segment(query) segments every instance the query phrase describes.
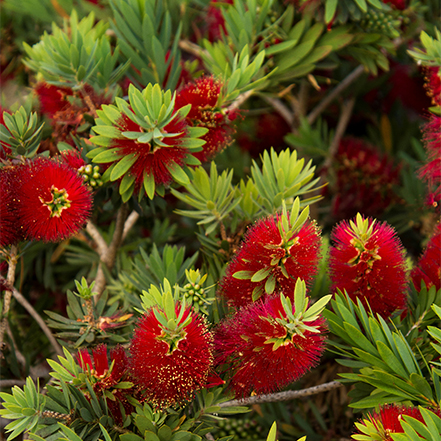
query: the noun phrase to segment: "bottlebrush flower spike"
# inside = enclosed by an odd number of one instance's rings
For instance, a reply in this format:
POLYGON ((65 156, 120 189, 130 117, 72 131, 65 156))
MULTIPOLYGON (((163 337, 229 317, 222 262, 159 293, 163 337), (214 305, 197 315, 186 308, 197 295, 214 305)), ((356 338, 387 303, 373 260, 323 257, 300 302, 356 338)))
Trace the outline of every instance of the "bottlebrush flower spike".
POLYGON ((207 128, 191 127, 184 120, 190 110, 190 105, 176 110, 175 99, 170 90, 163 92, 159 85, 149 85, 141 92, 131 84, 128 91, 129 103, 120 98, 116 98, 116 105, 103 105, 101 110, 96 111, 99 117, 93 130, 99 135, 91 138, 93 143, 100 147, 89 152, 88 156, 93 162, 111 164, 103 176, 103 180, 120 181, 119 189, 123 201, 127 201, 136 190, 141 198, 145 192, 150 199, 156 192, 163 194, 164 188, 174 180, 180 183, 190 182, 183 168, 188 165, 198 165, 199 161, 191 154, 201 149, 204 141, 198 138, 206 134, 207 128))
POLYGON ((331 235, 331 239, 335 244, 330 248, 329 267, 333 290, 339 289, 346 292, 354 302, 359 297, 365 307, 368 302, 373 312, 388 318, 394 311, 406 308, 407 288, 405 259, 401 243, 395 233, 394 229, 386 223, 381 224, 371 219, 365 219, 358 213, 354 221, 342 221, 334 229, 331 235))
MULTIPOLYGON (((128 367, 128 359, 123 347, 118 345, 110 351, 110 365, 107 353, 107 345, 101 344, 92 349, 92 357, 87 349, 78 350, 78 362, 81 367, 88 375, 91 380, 93 387, 95 393, 104 395, 108 406, 117 425, 122 425, 125 420, 121 411, 121 405, 126 415, 130 414, 134 409, 133 405, 129 402, 128 397, 132 396, 138 398, 142 401, 141 392, 137 386, 132 383, 128 367)), ((86 389, 84 394, 88 394, 86 389)))
MULTIPOLYGON (((392 434, 401 433, 405 433, 400 423, 404 421, 403 416, 408 416, 416 419, 422 423, 425 423, 424 419, 421 412, 421 408, 403 406, 403 405, 392 404, 390 405, 381 406, 379 412, 374 412, 354 425, 359 431, 351 437, 356 440, 364 440, 393 441, 392 434)), ((441 416, 441 411, 438 409, 431 409, 437 416, 441 416)))
POLYGON ((22 239, 19 219, 17 213, 15 199, 15 189, 13 176, 16 176, 14 166, 6 166, 0 169, 0 247, 4 247, 16 243, 22 239))
POLYGON ((310 207, 306 207, 299 215, 300 201, 296 198, 290 214, 287 213, 285 206, 281 215, 271 216, 261 220, 248 230, 243 243, 236 256, 228 266, 224 277, 220 283, 220 294, 236 307, 244 306, 266 294, 272 294, 275 290, 280 291, 286 296, 292 296, 297 278, 302 278, 306 283, 310 283, 316 273, 319 260, 321 239, 317 226, 313 222, 307 221, 310 207))
POLYGON ((27 239, 49 241, 56 242, 76 234, 83 226, 91 214, 92 198, 90 190, 84 183, 82 178, 72 168, 59 162, 39 157, 32 161, 17 167, 12 183, 15 187, 17 216, 20 220, 24 235, 27 239))
POLYGON ((425 87, 428 95, 432 100, 432 104, 435 106, 441 106, 441 68, 438 66, 425 66, 425 81, 426 79, 425 87))
POLYGON ((204 127, 208 129, 208 133, 201 138, 207 143, 203 146, 203 150, 194 154, 202 163, 211 159, 226 147, 232 143, 232 134, 234 130, 230 123, 237 117, 237 111, 222 110, 219 104, 219 98, 222 86, 222 82, 213 78, 215 77, 203 77, 198 79, 192 84, 188 84, 177 93, 176 100, 176 109, 191 104, 191 109, 186 118, 190 126, 197 127, 204 127))
POLYGON ((437 291, 441 289, 441 224, 438 224, 437 228, 427 245, 426 249, 418 261, 417 265, 413 270, 411 274, 411 278, 415 287, 419 291, 421 288, 421 282, 424 281, 427 288, 435 286, 437 291))
POLYGON ((225 369, 230 379, 230 386, 235 392, 236 396, 247 396, 253 391, 257 394, 270 393, 281 389, 299 378, 308 370, 316 365, 324 349, 325 325, 321 313, 331 296, 324 297, 308 308, 308 300, 306 296, 306 283, 298 278, 293 292, 294 303, 282 294, 269 296, 241 309, 232 316, 221 322, 215 333, 215 362, 217 366, 227 365, 225 369))
POLYGON ((147 310, 143 317, 139 321, 130 345, 130 365, 132 376, 145 392, 147 399, 159 408, 169 407, 191 399, 195 391, 206 386, 210 372, 212 368, 213 356, 212 337, 203 318, 184 303, 176 304, 168 290, 164 295, 163 307, 155 306, 147 310))

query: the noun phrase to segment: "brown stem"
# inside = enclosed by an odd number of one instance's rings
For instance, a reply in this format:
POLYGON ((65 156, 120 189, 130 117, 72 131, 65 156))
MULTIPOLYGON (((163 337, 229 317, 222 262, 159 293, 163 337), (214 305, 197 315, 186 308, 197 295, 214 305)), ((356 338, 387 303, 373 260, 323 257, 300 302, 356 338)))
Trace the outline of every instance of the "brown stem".
POLYGON ((248 91, 243 93, 238 96, 227 109, 229 111, 234 110, 240 107, 254 92, 254 90, 250 90, 248 91))
POLYGON ((6 379, 4 380, 0 380, 0 388, 11 388, 15 386, 21 387, 25 385, 27 381, 23 380, 13 379, 6 379))
POLYGON ((209 53, 200 46, 188 40, 180 40, 179 43, 179 48, 184 51, 199 58, 203 53, 207 55, 209 53))
POLYGON ((7 326, 8 321, 8 317, 12 295, 12 288, 14 284, 15 280, 15 271, 18 259, 17 258, 17 246, 12 244, 9 256, 9 265, 6 280, 2 278, 6 283, 8 289, 5 292, 3 307, 2 315, 2 319, 0 323, 0 350, 3 351, 4 347, 4 336, 7 326))
POLYGON ((309 114, 307 118, 309 125, 313 123, 333 100, 338 96, 352 83, 361 76, 364 71, 364 66, 360 65, 348 75, 345 79, 341 81, 339 85, 334 88, 309 114))
POLYGON ((242 399, 233 400, 225 402, 219 404, 220 408, 236 406, 241 406, 271 402, 280 402, 310 396, 335 389, 341 387, 343 384, 337 381, 333 381, 301 390, 293 390, 270 394, 264 395, 254 396, 242 399))
POLYGON ((131 229, 133 227, 140 216, 138 212, 134 211, 133 210, 127 218, 124 225, 122 237, 122 241, 124 240, 131 229))
POLYGON ((95 225, 90 221, 86 224, 86 230, 90 236, 91 236, 97 246, 98 249, 98 253, 100 256, 105 255, 108 251, 108 246, 106 242, 95 225))
MULTIPOLYGON (((34 319, 38 324, 44 333, 47 337, 54 350, 57 355, 63 355, 62 349, 52 334, 50 330, 43 319, 33 307, 21 293, 16 289, 12 287, 11 292, 13 296, 27 311, 34 319)), ((6 280, 0 276, 0 282, 4 282, 6 280)))
POLYGON ((264 96, 264 100, 268 103, 274 108, 290 127, 292 127, 294 123, 294 118, 293 114, 289 108, 283 104, 283 102, 277 98, 264 96))
POLYGON ((353 109, 355 102, 355 97, 352 97, 344 103, 342 109, 334 137, 330 146, 326 160, 324 162, 323 166, 326 170, 330 166, 336 154, 342 137, 343 137, 352 114, 353 109))
POLYGON ((97 112, 97 110, 89 95, 85 90, 84 88, 81 88, 81 94, 84 101, 87 105, 93 117, 96 118, 98 117, 97 112))

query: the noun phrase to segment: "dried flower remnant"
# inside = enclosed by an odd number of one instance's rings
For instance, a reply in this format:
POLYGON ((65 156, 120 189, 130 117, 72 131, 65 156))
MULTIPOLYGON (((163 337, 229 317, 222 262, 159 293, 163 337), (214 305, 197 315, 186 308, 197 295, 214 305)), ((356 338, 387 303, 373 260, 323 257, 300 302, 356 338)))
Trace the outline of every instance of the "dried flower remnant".
POLYGON ((441 224, 438 225, 433 235, 430 239, 424 252, 418 260, 416 267, 411 271, 411 278, 415 288, 419 291, 421 288, 421 282, 424 281, 427 288, 435 286, 437 290, 441 289, 441 224))
POLYGON ((55 161, 39 157, 32 161, 17 167, 13 183, 16 187, 16 203, 17 215, 20 219, 24 235, 27 239, 57 242, 75 234, 83 227, 90 216, 92 207, 92 198, 90 190, 84 183, 82 178, 70 167, 55 161))
MULTIPOLYGON (((355 424, 358 432, 351 436, 355 440, 364 440, 369 439, 381 441, 393 441, 392 434, 404 433, 404 430, 401 425, 401 422, 404 421, 403 416, 408 416, 414 418, 424 424, 424 419, 419 408, 405 406, 398 404, 388 404, 390 405, 381 406, 379 410, 367 415, 367 418, 364 418, 355 424)), ((441 411, 438 409, 431 409, 437 416, 441 416, 441 411)))
POLYGON ((221 322, 215 333, 215 363, 219 366, 223 366, 230 381, 230 388, 234 390, 236 396, 246 396, 253 392, 257 394, 270 393, 281 389, 299 378, 317 363, 324 349, 326 325, 320 314, 330 296, 322 299, 308 310, 308 302, 305 283, 298 279, 295 289, 293 305, 288 297, 276 294, 267 297, 238 310, 235 314, 221 322))
POLYGON ((387 208, 398 201, 398 197, 394 192, 394 187, 399 184, 400 167, 395 165, 386 155, 381 155, 374 147, 359 139, 353 138, 345 138, 340 143, 334 162, 335 172, 337 176, 332 204, 332 212, 334 217, 339 220, 355 216, 358 211, 367 216, 377 216, 384 212, 387 208))
POLYGON ((188 84, 177 93, 176 100, 176 108, 180 108, 191 103, 191 109, 186 118, 187 121, 191 126, 204 127, 208 129, 208 133, 201 138, 206 142, 202 151, 194 153, 194 156, 203 162, 210 160, 218 153, 233 142, 231 135, 235 132, 231 122, 237 117, 237 111, 223 110, 220 106, 218 101, 222 86, 222 82, 213 78, 215 77, 204 77, 196 80, 193 84, 188 84))
POLYGON ((143 389, 147 399, 159 408, 171 407, 191 399, 195 391, 207 386, 213 360, 212 336, 207 327, 205 320, 189 307, 177 304, 173 310, 166 312, 158 307, 151 308, 141 317, 135 330, 130 347, 130 367, 133 378, 143 389))
POLYGON ((280 291, 286 296, 292 296, 297 278, 303 279, 307 284, 311 282, 317 271, 320 255, 321 236, 319 230, 315 223, 307 220, 308 210, 304 210, 300 216, 284 213, 262 219, 248 230, 242 245, 237 254, 227 267, 226 273, 220 284, 220 294, 226 298, 228 302, 236 307, 244 306, 264 295, 273 293, 275 290, 280 291))
POLYGON ((406 266, 402 245, 393 228, 386 223, 379 223, 372 219, 365 219, 358 213, 355 220, 348 221, 342 221, 334 229, 330 237, 334 245, 330 247, 329 267, 333 290, 345 290, 351 299, 355 301, 358 297, 366 307, 367 302, 374 313, 378 313, 385 318, 389 316, 397 310, 403 310, 406 306, 407 293, 406 266))

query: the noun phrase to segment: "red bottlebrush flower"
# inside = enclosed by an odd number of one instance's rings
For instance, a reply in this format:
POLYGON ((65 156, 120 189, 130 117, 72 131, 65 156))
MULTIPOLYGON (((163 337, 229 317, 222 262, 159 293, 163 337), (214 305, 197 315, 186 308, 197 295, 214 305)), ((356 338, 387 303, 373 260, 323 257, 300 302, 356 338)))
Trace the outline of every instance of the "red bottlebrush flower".
POLYGON ((406 0, 382 0, 383 3, 392 5, 395 9, 402 10, 406 9, 407 5, 406 4, 406 0))
MULTIPOLYGON (((381 406, 379 412, 374 412, 368 415, 366 419, 362 419, 359 423, 355 423, 358 430, 357 433, 367 435, 373 437, 370 439, 381 439, 381 441, 393 441, 392 434, 400 433, 404 433, 404 430, 401 425, 401 421, 404 421, 402 416, 408 416, 414 418, 423 423, 424 423, 424 419, 419 408, 415 407, 407 407, 402 405, 390 404, 389 405, 381 406)), ((441 416, 441 411, 438 409, 432 409, 430 410, 438 416, 441 416)))
POLYGON ((432 104, 436 106, 436 105, 441 106, 441 70, 439 66, 425 66, 425 81, 426 79, 425 87, 428 95, 432 100, 432 104))
POLYGON ((16 206, 25 237, 32 240, 55 241, 62 240, 77 233, 89 218, 92 206, 92 197, 89 188, 83 183, 83 179, 71 168, 58 162, 43 158, 38 158, 33 161, 17 167, 15 178, 13 183, 16 188, 16 206))
MULTIPOLYGON (((177 332, 173 333, 163 327, 157 317, 161 312, 157 309, 150 309, 139 321, 138 326, 135 330, 130 348, 130 366, 132 376, 144 391, 148 400, 159 407, 169 407, 187 400, 191 398, 196 390, 207 386, 208 376, 212 367, 213 358, 212 337, 202 317, 188 307, 184 311, 181 319, 177 324, 177 332)), ((178 317, 182 307, 176 306, 176 314, 178 317)))
POLYGON ((0 247, 4 247, 16 243, 22 239, 22 237, 19 218, 17 214, 14 181, 11 177, 16 175, 14 172, 15 167, 9 167, 7 166, 0 169, 0 247))
POLYGON ((434 201, 438 200, 437 194, 438 196, 441 191, 441 117, 434 114, 432 114, 428 123, 423 127, 423 137, 428 158, 427 163, 419 169, 418 174, 420 178, 428 183, 429 195, 434 201))
POLYGON ((77 150, 63 150, 60 155, 59 158, 62 162, 66 164, 72 168, 77 171, 82 167, 86 166, 86 163, 82 157, 80 152, 77 150))
POLYGON ((333 216, 338 220, 355 216, 358 211, 367 216, 378 216, 391 205, 399 201, 394 192, 394 187, 400 183, 399 175, 400 167, 395 165, 388 157, 382 155, 372 146, 359 139, 351 138, 345 138, 340 143, 334 162, 337 179, 332 204, 333 216))
POLYGON ((316 273, 320 255, 321 236, 318 229, 314 223, 307 221, 296 231, 288 237, 283 237, 279 228, 281 216, 277 214, 276 218, 271 216, 260 220, 247 231, 242 245, 237 254, 227 267, 226 273, 220 284, 220 294, 226 298, 228 302, 236 307, 245 306, 266 293, 271 294, 275 290, 279 290, 286 296, 292 297, 297 278, 301 278, 309 284, 316 273))
POLYGON ((225 26, 225 23, 222 12, 222 4, 233 4, 233 0, 212 0, 204 16, 204 20, 203 27, 207 34, 206 38, 211 42, 217 41, 221 39, 223 34, 227 34, 225 26))
POLYGON ((295 307, 285 297, 283 302, 280 295, 272 295, 263 300, 260 300, 241 309, 232 316, 221 322, 215 333, 215 365, 226 365, 225 369, 230 377, 230 386, 235 392, 236 396, 247 396, 253 391, 257 394, 271 393, 280 389, 295 381, 310 369, 316 365, 324 349, 325 330, 324 319, 319 316, 309 320, 302 321, 301 316, 295 317, 295 307), (314 327, 316 332, 311 331, 314 327))
POLYGON ((237 117, 237 112, 233 111, 223 111, 218 104, 218 99, 221 91, 222 83, 212 77, 203 77, 195 81, 195 83, 189 84, 179 91, 176 97, 176 108, 180 108, 191 103, 191 109, 186 118, 188 123, 192 126, 208 128, 208 133, 201 138, 206 142, 202 151, 193 153, 193 155, 203 162, 210 160, 218 153, 231 144, 232 140, 231 136, 234 132, 231 122, 237 117))
POLYGON ((67 97, 73 95, 72 89, 61 87, 56 86, 43 82, 39 82, 41 83, 37 83, 34 89, 38 96, 40 103, 40 108, 41 112, 52 118, 58 112, 63 110, 71 105, 67 97))
POLYGON ((441 224, 438 224, 437 228, 427 245, 426 249, 418 261, 417 265, 411 273, 411 278, 415 287, 419 291, 421 288, 421 282, 424 281, 427 288, 435 286, 437 290, 441 289, 441 224))
POLYGON ((85 372, 90 372, 93 388, 95 393, 100 394, 106 391, 106 402, 117 425, 122 425, 124 421, 120 406, 122 405, 126 415, 132 412, 135 408, 128 402, 128 397, 133 396, 142 400, 141 394, 139 388, 135 385, 132 386, 125 384, 123 388, 115 387, 121 382, 129 382, 132 380, 128 371, 128 359, 123 347, 118 345, 110 351, 110 364, 108 358, 106 344, 100 344, 92 350, 92 358, 87 349, 79 350, 77 359, 79 364, 85 372), (114 399, 107 397, 110 393, 114 399))
POLYGON ((395 310, 403 310, 406 306, 407 288, 405 259, 402 246, 393 228, 386 223, 381 224, 371 219, 365 219, 358 214, 355 222, 342 221, 334 229, 331 235, 331 240, 335 243, 330 249, 329 265, 332 289, 345 290, 352 300, 360 299, 364 305, 369 304, 373 312, 388 318, 395 310))

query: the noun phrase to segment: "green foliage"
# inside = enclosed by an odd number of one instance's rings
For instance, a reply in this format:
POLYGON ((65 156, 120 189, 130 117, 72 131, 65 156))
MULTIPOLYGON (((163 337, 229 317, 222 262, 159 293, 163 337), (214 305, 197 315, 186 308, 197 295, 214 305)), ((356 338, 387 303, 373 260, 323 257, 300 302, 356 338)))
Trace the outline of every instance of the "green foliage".
POLYGON ((109 0, 115 20, 113 27, 117 36, 122 54, 132 64, 128 75, 141 87, 145 87, 148 83, 157 84, 167 90, 174 90, 177 86, 181 70, 180 61, 181 57, 178 45, 181 29, 180 24, 178 29, 173 29, 171 14, 162 2, 151 0, 142 1, 138 0, 109 0))
POLYGON ((433 38, 423 31, 421 31, 420 38, 424 50, 417 48, 413 50, 409 50, 408 53, 420 64, 426 66, 441 66, 441 33, 439 29, 435 29, 435 38, 433 38))
POLYGON ((63 30, 54 23, 52 27, 52 34, 45 33, 40 42, 31 47, 27 43, 23 43, 29 58, 24 61, 27 66, 42 75, 47 83, 69 88, 82 91, 84 84, 89 84, 98 91, 103 90, 108 90, 119 81, 129 66, 128 62, 115 68, 120 53, 117 46, 112 52, 109 40, 105 33, 108 26, 102 21, 94 24, 94 13, 78 22, 77 13, 73 10, 69 20, 64 22, 63 30))
POLYGON ((9 148, 12 156, 23 156, 29 158, 33 157, 37 151, 41 140, 43 127, 44 123, 38 125, 38 117, 36 112, 30 112, 21 106, 19 110, 11 114, 7 112, 3 112, 4 124, 0 124, 0 149, 4 151, 4 147, 9 148))
POLYGON ((373 387, 368 395, 360 396, 361 388, 356 391, 356 398, 350 405, 356 408, 367 408, 374 407, 380 404, 409 401, 428 406, 437 406, 441 399, 438 379, 433 386, 427 381, 425 371, 425 363, 422 367, 404 336, 399 330, 391 330, 390 325, 380 316, 375 317, 364 308, 359 300, 356 306, 353 301, 346 295, 339 293, 331 303, 333 312, 326 310, 324 315, 328 322, 330 331, 342 339, 344 343, 332 342, 335 352, 346 357, 338 362, 354 369, 354 373, 339 374, 345 381, 366 383, 373 387))

